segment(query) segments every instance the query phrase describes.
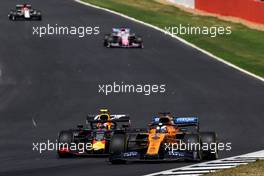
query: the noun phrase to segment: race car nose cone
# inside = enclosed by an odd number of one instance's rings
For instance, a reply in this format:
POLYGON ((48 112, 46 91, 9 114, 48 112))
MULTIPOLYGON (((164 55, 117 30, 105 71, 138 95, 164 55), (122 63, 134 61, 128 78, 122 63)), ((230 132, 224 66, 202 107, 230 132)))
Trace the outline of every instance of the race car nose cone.
POLYGON ((30 15, 29 10, 25 9, 27 10, 24 10, 24 17, 26 18, 30 18, 30 15))
POLYGON ((105 149, 105 141, 94 141, 93 144, 93 150, 100 150, 105 149))

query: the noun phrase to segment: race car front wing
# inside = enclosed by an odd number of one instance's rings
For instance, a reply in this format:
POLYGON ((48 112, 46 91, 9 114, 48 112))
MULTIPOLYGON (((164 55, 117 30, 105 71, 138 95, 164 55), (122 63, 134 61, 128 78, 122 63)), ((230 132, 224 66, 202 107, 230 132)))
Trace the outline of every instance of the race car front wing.
POLYGON ((171 152, 173 151, 168 151, 161 155, 162 154, 157 154, 153 155, 143 154, 139 152, 135 151, 128 151, 130 152, 125 152, 118 155, 110 155, 109 160, 110 162, 114 160, 118 160, 135 161, 157 161, 176 160, 192 160, 190 161, 196 160, 197 157, 196 156, 197 152, 185 151, 177 151, 171 152))

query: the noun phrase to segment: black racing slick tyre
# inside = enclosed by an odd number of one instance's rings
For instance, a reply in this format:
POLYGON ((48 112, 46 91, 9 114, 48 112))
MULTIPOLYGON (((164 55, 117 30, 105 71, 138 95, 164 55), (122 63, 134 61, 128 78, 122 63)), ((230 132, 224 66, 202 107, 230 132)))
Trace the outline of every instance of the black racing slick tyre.
POLYGON ((186 134, 184 137, 184 142, 186 145, 187 149, 185 149, 189 152, 192 152, 193 154, 193 159, 191 160, 196 161, 201 161, 203 159, 202 156, 202 152, 200 146, 201 148, 201 140, 199 134, 186 134))
POLYGON ((139 44, 139 47, 137 48, 144 48, 143 41, 142 37, 138 37, 135 39, 135 43, 139 44))
POLYGON ((140 43, 139 48, 143 49, 144 47, 143 43, 140 43))
POLYGON ((138 43, 142 43, 143 42, 142 37, 137 37, 135 42, 138 43))
POLYGON ((10 19, 13 21, 16 21, 16 16, 14 15, 12 15, 10 19))
POLYGON ((111 41, 112 43, 112 37, 108 34, 106 34, 104 38, 104 46, 109 48, 110 46, 111 41))
POLYGON ((57 151, 58 157, 61 158, 67 158, 72 157, 72 154, 68 152, 63 152, 59 150, 62 149, 66 149, 63 147, 70 147, 70 145, 73 141, 73 133, 70 131, 63 131, 59 133, 58 143, 58 147, 59 147, 57 151))
POLYGON ((203 147, 207 149, 208 150, 203 150, 202 152, 203 158, 207 159, 208 160, 213 160, 218 159, 218 149, 217 144, 218 146, 217 137, 217 136, 215 132, 202 132, 200 133, 202 144, 202 145, 206 145, 208 147, 203 147))
POLYGON ((126 162, 126 160, 122 159, 120 156, 121 154, 125 152, 127 147, 127 143, 126 134, 114 134, 112 138, 112 139, 109 150, 110 152, 110 156, 109 161, 113 164, 125 164, 126 162))

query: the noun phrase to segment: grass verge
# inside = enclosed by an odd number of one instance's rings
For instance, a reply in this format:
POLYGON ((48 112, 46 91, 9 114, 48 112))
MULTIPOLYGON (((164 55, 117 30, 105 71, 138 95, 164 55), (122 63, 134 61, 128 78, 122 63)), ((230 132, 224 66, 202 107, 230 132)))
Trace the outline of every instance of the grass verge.
POLYGON ((179 26, 179 24, 186 26, 191 25, 189 26, 204 27, 221 26, 226 27, 230 26, 232 31, 232 35, 220 35, 214 38, 207 35, 180 35, 178 36, 213 54, 242 68, 262 77, 264 77, 264 32, 256 30, 250 29, 240 24, 220 20, 215 17, 202 16, 189 13, 182 10, 174 6, 159 3, 154 0, 83 0, 83 1, 119 12, 137 19, 159 27, 163 29, 169 26, 179 26))
POLYGON ((262 160, 260 160, 246 165, 242 165, 235 168, 223 170, 223 171, 216 172, 214 173, 206 174, 203 176, 263 176, 264 174, 264 161, 262 160))

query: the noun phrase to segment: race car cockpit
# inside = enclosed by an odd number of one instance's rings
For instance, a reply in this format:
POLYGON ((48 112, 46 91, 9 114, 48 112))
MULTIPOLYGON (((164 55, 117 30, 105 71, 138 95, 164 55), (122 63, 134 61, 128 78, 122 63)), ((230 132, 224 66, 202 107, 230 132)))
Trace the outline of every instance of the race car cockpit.
POLYGON ((100 109, 99 115, 98 117, 98 121, 99 121, 96 125, 98 129, 105 129, 109 130, 113 128, 112 127, 115 125, 111 122, 110 123, 111 118, 110 113, 108 109, 100 109))

